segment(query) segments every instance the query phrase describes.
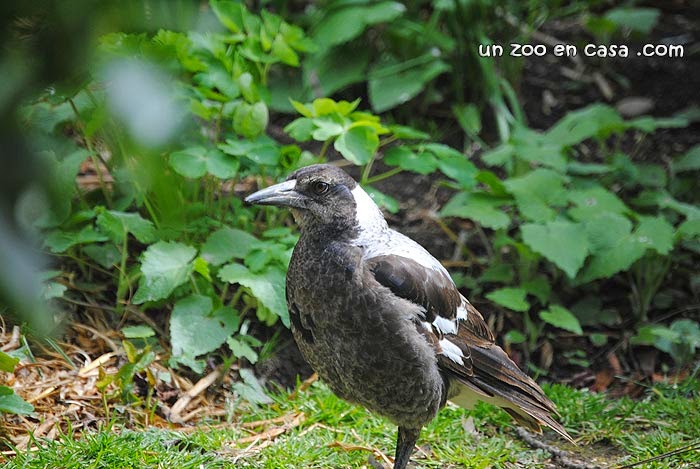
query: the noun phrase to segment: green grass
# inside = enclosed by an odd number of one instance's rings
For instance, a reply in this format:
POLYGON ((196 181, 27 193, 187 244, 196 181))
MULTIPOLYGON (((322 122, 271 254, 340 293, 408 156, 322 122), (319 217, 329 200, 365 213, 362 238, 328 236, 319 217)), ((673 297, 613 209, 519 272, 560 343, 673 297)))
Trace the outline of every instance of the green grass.
MULTIPOLYGON (((348 451, 331 445, 336 441, 349 446, 375 447, 389 455, 393 452, 396 429, 386 421, 337 398, 323 385, 317 383, 294 399, 280 393, 272 405, 251 407, 230 426, 200 425, 197 430, 189 433, 150 428, 142 431, 121 430, 116 420, 109 428, 70 436, 68 432, 54 441, 41 440, 33 442, 40 450, 23 452, 8 463, 6 468, 201 468, 233 467, 240 468, 315 468, 367 466, 370 452, 361 450, 348 451), (236 444, 237 440, 266 429, 244 429, 243 423, 273 418, 303 412, 307 420, 267 443, 236 444)), ((606 396, 556 385, 545 387, 548 393, 559 406, 564 424, 580 445, 575 448, 547 432, 542 438, 546 442, 571 451, 573 458, 607 467, 617 467, 664 453, 700 440, 700 380, 688 380, 678 385, 658 385, 648 390, 644 398, 637 400, 626 398, 612 399, 606 396)), ((500 410, 484 405, 470 412, 448 406, 424 431, 418 445, 424 450, 413 454, 419 468, 459 467, 482 468, 542 467, 551 457, 546 451, 533 449, 517 437, 508 416, 500 410), (468 431, 472 424, 476 431, 468 431)), ((700 451, 696 450, 634 467, 651 468, 690 468, 700 466, 700 451)))

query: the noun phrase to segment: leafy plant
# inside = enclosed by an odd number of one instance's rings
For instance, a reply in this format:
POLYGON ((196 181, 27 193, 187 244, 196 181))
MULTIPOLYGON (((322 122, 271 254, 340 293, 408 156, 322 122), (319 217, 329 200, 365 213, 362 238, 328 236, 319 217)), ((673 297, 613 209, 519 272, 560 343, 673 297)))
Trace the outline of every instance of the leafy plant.
MULTIPOLYGON (((12 388, 4 385, 0 385, 0 413, 25 414, 29 414, 34 411, 34 407, 16 394, 12 388)), ((0 351, 0 372, 13 373, 19 359, 4 352, 0 351)))
MULTIPOLYGON (((486 297, 506 308, 520 313, 531 337, 541 333, 541 324, 529 315, 532 310, 538 311, 539 320, 578 335, 583 333, 581 324, 594 325, 609 324, 609 312, 601 316, 605 301, 618 301, 620 284, 626 284, 632 318, 618 309, 612 323, 626 320, 636 328, 643 327, 658 292, 671 269, 692 265, 698 233, 694 229, 698 206, 681 173, 695 171, 695 149, 677 158, 666 168, 658 164, 636 163, 618 148, 626 132, 649 133, 659 128, 680 127, 688 124, 683 118, 657 119, 645 116, 625 122, 611 107, 596 104, 568 114, 547 131, 542 133, 516 126, 510 140, 480 155, 483 162, 506 177, 501 178, 489 170, 482 170, 473 177, 480 185, 457 193, 442 209, 441 216, 465 218, 494 231, 493 242, 483 238, 489 267, 477 282, 477 289, 492 285, 503 285, 487 293, 486 297), (565 307, 567 292, 574 287, 579 295, 599 296, 598 302, 565 307), (612 278, 617 286, 615 294, 607 293, 604 286, 612 278), (585 159, 584 154, 598 154, 595 160, 585 159), (675 196, 689 199, 680 203, 675 196), (681 172, 674 171, 674 166, 683 168, 681 172)), ((644 341, 670 352, 670 343, 651 340, 647 330, 644 341)))

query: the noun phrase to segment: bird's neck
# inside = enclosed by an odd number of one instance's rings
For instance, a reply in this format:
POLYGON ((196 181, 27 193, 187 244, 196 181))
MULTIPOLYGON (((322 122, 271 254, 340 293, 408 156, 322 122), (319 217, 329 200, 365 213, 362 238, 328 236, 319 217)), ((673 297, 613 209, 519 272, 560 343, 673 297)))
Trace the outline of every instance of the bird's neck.
POLYGON ((380 209, 369 195, 362 188, 359 184, 351 191, 355 201, 356 206, 355 215, 358 232, 362 235, 366 235, 379 236, 384 233, 389 229, 388 225, 380 209))

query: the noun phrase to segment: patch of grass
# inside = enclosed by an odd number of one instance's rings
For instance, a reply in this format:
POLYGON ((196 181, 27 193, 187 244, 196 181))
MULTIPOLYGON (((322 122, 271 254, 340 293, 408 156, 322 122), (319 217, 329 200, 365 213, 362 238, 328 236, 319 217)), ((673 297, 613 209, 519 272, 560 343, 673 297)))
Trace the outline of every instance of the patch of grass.
MULTIPOLYGON (((7 463, 7 468, 119 468, 124 467, 169 468, 229 467, 244 468, 314 468, 366 466, 371 448, 392 455, 397 429, 385 420, 336 398, 324 384, 316 383, 293 399, 288 394, 278 394, 270 406, 249 406, 228 427, 212 420, 212 426, 202 425, 191 433, 150 428, 141 432, 117 431, 118 423, 74 436, 67 432, 55 441, 41 440, 34 442, 39 450, 23 452, 7 463), (300 425, 291 426, 273 440, 239 441, 283 424, 270 422, 251 429, 250 423, 301 413, 306 417, 300 425)), ((571 458, 609 467, 632 463, 700 441, 700 380, 692 379, 677 385, 658 385, 650 388, 643 399, 615 398, 558 385, 546 386, 546 391, 558 404, 564 424, 580 445, 575 448, 547 432, 541 437, 546 443, 571 451, 571 458)), ((552 458, 547 452, 531 448, 515 435, 513 424, 504 412, 486 405, 480 405, 472 412, 449 406, 425 429, 419 442, 421 448, 412 458, 420 468, 457 467, 484 468, 540 467, 552 458)), ((697 467, 700 463, 700 451, 694 450, 638 466, 644 468, 697 467)))

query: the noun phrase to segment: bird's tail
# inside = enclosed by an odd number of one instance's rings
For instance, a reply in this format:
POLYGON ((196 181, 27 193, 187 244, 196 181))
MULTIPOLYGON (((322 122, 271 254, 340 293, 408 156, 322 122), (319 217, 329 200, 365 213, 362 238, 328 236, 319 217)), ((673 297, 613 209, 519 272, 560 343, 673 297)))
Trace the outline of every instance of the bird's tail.
POLYGON ((537 383, 519 369, 501 348, 494 344, 489 347, 474 346, 470 348, 473 367, 473 375, 468 378, 457 378, 460 385, 458 392, 451 400, 462 407, 471 408, 476 401, 481 400, 501 407, 513 417, 518 423, 531 430, 541 434, 541 425, 547 426, 569 441, 575 443, 563 426, 552 417, 559 415, 554 404, 544 393, 537 383))

